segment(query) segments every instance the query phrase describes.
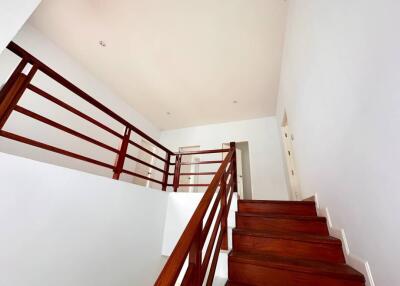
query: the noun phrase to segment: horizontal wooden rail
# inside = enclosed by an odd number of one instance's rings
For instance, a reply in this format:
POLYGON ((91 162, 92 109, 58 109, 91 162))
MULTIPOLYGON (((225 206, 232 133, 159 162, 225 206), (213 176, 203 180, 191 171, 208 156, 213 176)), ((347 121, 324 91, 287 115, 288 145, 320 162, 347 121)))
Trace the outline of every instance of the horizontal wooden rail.
POLYGON ((137 143, 131 140, 129 140, 129 144, 130 144, 149 154, 154 157, 164 162, 167 162, 167 160, 158 155, 151 151, 143 147, 137 143))
POLYGON ((127 170, 123 169, 122 172, 122 173, 126 173, 126 174, 141 178, 145 180, 147 180, 157 183, 161 185, 164 183, 158 180, 147 177, 144 175, 137 173, 127 170))
POLYGON ((69 105, 65 103, 37 87, 29 83, 28 88, 29 89, 37 94, 50 101, 54 103, 68 111, 69 111, 78 116, 99 127, 113 135, 121 139, 124 137, 122 135, 103 124, 89 116, 69 105))
POLYGON ((207 161, 191 162, 181 162, 181 165, 194 165, 211 164, 220 164, 224 161, 220 160, 215 160, 211 161, 207 161))
POLYGON ((182 173, 179 175, 184 176, 196 175, 203 176, 214 175, 217 173, 215 172, 191 172, 189 173, 182 173))
POLYGON ((230 149, 213 149, 211 150, 205 150, 195 151, 191 151, 179 152, 173 154, 175 155, 195 155, 204 154, 221 153, 226 153, 230 151, 230 149))
POLYGON ((83 134, 56 122, 42 116, 34 112, 28 110, 23 107, 19 106, 16 106, 14 110, 32 118, 33 118, 41 122, 51 126, 82 139, 87 141, 96 145, 112 152, 116 153, 120 152, 117 149, 110 146, 90 137, 83 134))
POLYGON ((130 159, 138 163, 146 166, 150 168, 151 169, 153 169, 163 173, 164 171, 164 170, 157 167, 151 164, 137 158, 135 158, 135 157, 128 154, 126 154, 126 158, 130 159))
POLYGON ((115 168, 112 165, 81 155, 50 145, 31 139, 15 134, 2 130, 0 130, 0 136, 16 141, 21 142, 27 144, 59 154, 77 159, 106 168, 111 169, 115 168))

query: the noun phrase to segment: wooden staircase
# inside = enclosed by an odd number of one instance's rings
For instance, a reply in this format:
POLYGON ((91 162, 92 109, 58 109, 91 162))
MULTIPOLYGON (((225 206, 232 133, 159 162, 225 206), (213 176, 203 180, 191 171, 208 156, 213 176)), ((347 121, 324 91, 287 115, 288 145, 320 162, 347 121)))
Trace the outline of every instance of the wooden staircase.
POLYGON ((364 276, 346 264, 342 249, 341 241, 329 236, 326 219, 317 216, 315 203, 311 201, 296 202, 290 201, 275 201, 239 200, 238 205, 238 211, 236 215, 236 227, 233 231, 233 248, 229 255, 228 262, 229 280, 226 285, 237 286, 355 286, 365 285, 364 276))

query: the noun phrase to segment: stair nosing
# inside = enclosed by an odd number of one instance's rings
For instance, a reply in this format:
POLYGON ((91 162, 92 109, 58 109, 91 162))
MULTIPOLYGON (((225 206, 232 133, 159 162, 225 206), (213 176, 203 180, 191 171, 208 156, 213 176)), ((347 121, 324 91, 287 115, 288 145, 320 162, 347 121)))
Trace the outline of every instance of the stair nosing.
POLYGON ((236 262, 249 264, 288 271, 293 272, 310 274, 311 275, 318 275, 338 278, 341 279, 356 281, 365 282, 365 277, 359 272, 346 264, 336 263, 330 263, 321 261, 301 259, 295 259, 287 257, 278 256, 262 254, 251 254, 244 252, 235 251, 231 251, 228 257, 236 260, 236 262), (290 263, 288 263, 284 266, 279 264, 279 262, 276 262, 265 260, 265 258, 281 258, 285 258, 286 262, 293 261, 299 262, 300 261, 308 263, 313 263, 327 266, 327 265, 336 267, 341 266, 350 269, 354 273, 344 273, 330 272, 326 270, 318 269, 314 267, 302 265, 303 269, 294 269, 290 267, 290 263), (263 260, 256 258, 264 258, 263 260), (308 268, 310 271, 304 270, 308 268))
POLYGON ((293 232, 288 231, 286 232, 282 231, 282 232, 275 231, 259 230, 248 229, 241 227, 232 229, 234 235, 236 234, 257 237, 266 237, 279 239, 283 240, 287 240, 298 241, 308 243, 317 243, 335 245, 341 246, 342 244, 341 240, 338 239, 331 236, 317 235, 309 234, 298 232, 293 232))
POLYGON ((317 221, 326 222, 326 218, 325 217, 313 216, 290 215, 275 213, 265 213, 265 214, 246 212, 236 212, 236 216, 254 217, 265 218, 270 218, 285 219, 298 220, 302 220, 317 221))
POLYGON ((315 205, 315 202, 313 201, 292 201, 274 200, 238 200, 238 203, 259 203, 264 204, 262 203, 279 204, 290 204, 307 205, 315 205))

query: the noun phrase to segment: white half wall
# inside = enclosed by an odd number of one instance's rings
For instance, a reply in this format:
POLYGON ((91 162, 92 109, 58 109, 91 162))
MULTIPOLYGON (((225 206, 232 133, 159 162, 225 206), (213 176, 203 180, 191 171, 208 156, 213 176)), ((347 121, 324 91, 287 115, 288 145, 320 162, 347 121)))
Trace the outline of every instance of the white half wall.
POLYGON ((0 3, 0 54, 7 45, 13 38, 42 0, 2 0, 0 3))
MULTIPOLYGON (((252 184, 253 199, 280 199, 284 200, 288 199, 288 194, 285 180, 281 146, 280 143, 280 135, 275 117, 265 117, 265 118, 201 126, 172 130, 162 131, 160 139, 161 143, 173 151, 178 151, 180 147, 200 145, 200 150, 209 149, 221 149, 223 143, 249 141, 250 164, 252 184)), ((221 158, 221 154, 216 154, 213 159, 221 158)), ((202 169, 207 167, 201 164, 202 169)), ((199 171, 209 171, 203 169, 199 171)))
MULTIPOLYGON (((204 193, 198 193, 168 192, 168 204, 165 219, 164 236, 163 240, 162 253, 166 260, 171 254, 198 205, 204 193)), ((218 261, 215 274, 214 285, 225 285, 228 275, 228 251, 221 251, 219 255, 218 261)), ((232 199, 228 215, 228 248, 232 250, 232 230, 235 226, 235 214, 237 210, 237 194, 234 192, 232 199)), ((203 250, 205 252, 209 244, 209 240, 215 226, 215 221, 213 221, 206 241, 203 250)), ((184 275, 188 264, 185 264, 177 281, 182 281, 184 275)), ((203 225, 206 223, 209 213, 206 213, 205 219, 203 221, 203 225)), ((216 213, 217 215, 220 209, 218 208, 216 213)), ((212 206, 213 202, 210 205, 212 206)))
POLYGON ((400 122, 400 72, 399 1, 386 0, 378 1, 346 0, 289 0, 287 30, 282 71, 278 112, 280 120, 285 109, 294 138, 293 146, 303 196, 310 196, 317 192, 321 209, 330 208, 332 224, 337 228, 345 230, 351 253, 369 262, 376 285, 400 285, 400 278, 397 267, 400 254, 398 239, 400 233, 398 208, 400 201, 398 165, 400 161, 400 135, 398 131, 400 122))
POLYGON ((18 286, 49 286, 53 285, 68 286, 86 286, 90 285, 111 286, 152 285, 161 270, 161 251, 163 236, 164 220, 167 206, 168 194, 157 190, 146 189, 135 185, 77 171, 0 153, 0 226, 1 230, 0 243, 0 284, 18 286))
MULTIPOLYGON (((55 45, 47 38, 32 26, 26 24, 14 39, 15 42, 100 102, 152 137, 157 140, 160 134, 159 129, 119 98, 115 93, 89 73, 72 58, 55 45)), ((5 130, 39 141, 111 164, 115 162, 116 154, 107 150, 85 141, 18 113, 14 111, 5 126, 5 130)), ((18 104, 75 130, 118 149, 122 141, 113 135, 37 95, 31 91, 27 90, 18 104)), ((54 164, 110 177, 112 176, 112 171, 53 153, 0 137, 0 151, 54 164)), ((89 104, 39 71, 33 79, 32 83, 59 99, 60 99, 118 132, 123 135, 125 127, 89 104)), ((6 49, 0 56, 0 85, 4 83, 18 63, 19 58, 6 49)), ((135 167, 135 162, 127 160, 127 169, 133 171, 135 167)), ((141 138, 132 134, 131 139, 140 143, 141 138)), ((136 148, 131 148, 128 153, 135 155, 136 148)), ((132 180, 132 177, 127 177, 123 180, 132 180)))

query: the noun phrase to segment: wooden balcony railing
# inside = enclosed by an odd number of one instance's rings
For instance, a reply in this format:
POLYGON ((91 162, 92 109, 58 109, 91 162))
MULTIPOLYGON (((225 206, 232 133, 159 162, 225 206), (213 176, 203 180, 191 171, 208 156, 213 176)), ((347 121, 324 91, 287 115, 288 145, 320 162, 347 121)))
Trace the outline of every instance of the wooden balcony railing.
POLYGON ((215 170, 198 171, 188 170, 181 172, 184 166, 194 165, 206 167, 211 165, 215 169, 223 162, 222 157, 197 161, 187 161, 181 160, 190 155, 207 156, 220 153, 226 154, 230 149, 221 149, 179 153, 174 153, 123 118, 92 97, 15 43, 11 42, 6 48, 20 58, 20 61, 5 84, 0 91, 0 136, 30 145, 111 170, 113 179, 119 179, 122 174, 128 175, 158 184, 164 192, 169 186, 174 191, 178 191, 182 188, 205 188, 209 186, 211 178, 216 174, 215 170), (87 142, 115 154, 115 163, 111 164, 100 159, 82 155, 78 151, 70 150, 49 144, 49 138, 42 138, 38 141, 5 129, 5 125, 13 112, 18 113, 87 142), (19 104, 20 100, 23 96, 32 96, 25 94, 28 90, 52 104, 78 118, 89 123, 95 128, 101 129, 121 143, 117 146, 112 146, 104 141, 92 137, 55 120, 50 119, 19 104), (67 103, 31 82, 39 71, 44 74, 52 81, 57 83, 70 92, 123 126, 121 130, 114 129, 78 108, 67 103), (147 167, 151 171, 160 173, 162 179, 156 179, 146 174, 141 174, 129 169, 125 163, 127 159, 147 167), (157 159, 159 164, 147 162, 128 152, 129 147, 136 148, 157 159), (131 137, 144 139, 155 147, 156 151, 149 150, 132 139, 131 137), (181 179, 186 177, 195 178, 202 177, 201 182, 192 182, 181 179), (29 72, 24 71, 30 67, 29 72))

